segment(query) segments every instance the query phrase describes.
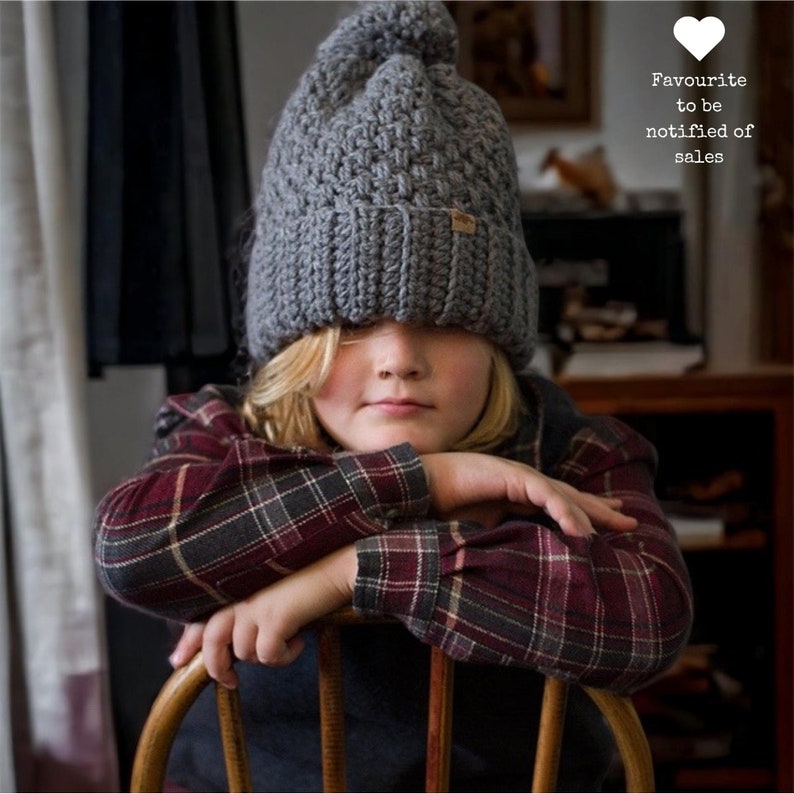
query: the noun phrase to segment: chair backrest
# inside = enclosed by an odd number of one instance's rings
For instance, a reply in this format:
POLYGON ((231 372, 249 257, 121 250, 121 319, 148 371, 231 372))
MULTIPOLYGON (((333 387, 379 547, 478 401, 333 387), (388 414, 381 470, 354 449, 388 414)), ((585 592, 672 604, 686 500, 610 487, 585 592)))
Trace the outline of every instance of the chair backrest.
MULTIPOLYGON (((199 652, 188 665, 174 672, 162 688, 151 709, 139 740, 132 772, 131 792, 162 791, 168 757, 177 731, 190 706, 210 680, 199 652)), ((344 709, 339 628, 344 625, 384 621, 361 619, 351 610, 342 610, 317 624, 321 735, 324 792, 346 791, 344 732, 344 709)), ((431 648, 427 743, 426 792, 448 791, 450 772, 454 661, 437 648, 431 648)), ((637 714, 630 699, 613 693, 585 687, 587 693, 599 708, 613 732, 623 762, 627 792, 653 792, 654 774, 649 746, 637 714)), ((545 682, 532 786, 534 792, 553 791, 556 785, 568 684, 548 676, 545 682)), ((229 792, 251 792, 252 788, 238 692, 215 684, 216 698, 229 792)))

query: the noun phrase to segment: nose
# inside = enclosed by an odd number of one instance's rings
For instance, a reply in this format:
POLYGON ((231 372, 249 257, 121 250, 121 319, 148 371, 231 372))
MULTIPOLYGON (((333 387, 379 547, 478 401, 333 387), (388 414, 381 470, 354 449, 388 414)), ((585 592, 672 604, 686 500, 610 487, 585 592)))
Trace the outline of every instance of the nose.
POLYGON ((422 341, 421 330, 401 323, 392 322, 387 325, 375 340, 377 345, 376 367, 378 376, 383 379, 394 377, 401 380, 418 380, 427 376, 431 369, 422 341))

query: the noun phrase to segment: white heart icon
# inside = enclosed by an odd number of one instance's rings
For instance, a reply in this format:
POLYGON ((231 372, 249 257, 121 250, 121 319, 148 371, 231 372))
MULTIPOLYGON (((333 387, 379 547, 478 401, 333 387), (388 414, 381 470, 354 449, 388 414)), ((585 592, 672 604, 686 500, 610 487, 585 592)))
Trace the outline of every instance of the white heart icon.
POLYGON ((684 16, 677 20, 673 29, 674 36, 682 46, 686 48, 692 55, 700 61, 722 40, 725 34, 725 28, 723 22, 718 18, 709 15, 700 20, 690 16, 684 16))

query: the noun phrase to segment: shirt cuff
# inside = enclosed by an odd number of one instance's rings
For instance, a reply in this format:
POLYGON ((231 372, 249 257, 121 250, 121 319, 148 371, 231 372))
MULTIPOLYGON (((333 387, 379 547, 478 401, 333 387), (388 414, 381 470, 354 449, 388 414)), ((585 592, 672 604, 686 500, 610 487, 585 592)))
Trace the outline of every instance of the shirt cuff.
POLYGON ((356 541, 358 570, 353 597, 353 607, 366 614, 387 614, 402 620, 420 640, 426 634, 435 609, 440 578, 440 554, 438 537, 434 522, 426 521, 396 528, 387 533, 372 536, 356 541))
POLYGON ((428 514, 430 506, 430 496, 425 469, 417 453, 410 444, 406 443, 385 450, 368 453, 342 453, 336 458, 339 469, 348 485, 357 496, 364 510, 370 517, 395 521, 399 519, 422 518, 428 514))

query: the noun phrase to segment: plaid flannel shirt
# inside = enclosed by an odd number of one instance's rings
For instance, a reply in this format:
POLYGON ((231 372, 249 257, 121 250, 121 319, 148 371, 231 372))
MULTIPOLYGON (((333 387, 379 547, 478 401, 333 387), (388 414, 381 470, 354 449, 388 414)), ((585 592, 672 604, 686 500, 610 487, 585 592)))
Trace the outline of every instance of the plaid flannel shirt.
POLYGON ((409 444, 366 454, 277 447, 251 434, 238 412, 239 390, 209 385, 196 394, 170 397, 158 414, 155 446, 147 466, 104 496, 96 511, 95 557, 102 585, 119 600, 162 616, 187 621, 206 617, 223 604, 246 597, 283 576, 353 541, 357 545, 359 568, 353 603, 359 610, 396 616, 421 640, 441 647, 454 659, 528 667, 581 683, 627 692, 641 686, 671 664, 688 639, 692 617, 691 588, 681 552, 652 492, 657 457, 647 441, 615 419, 582 417, 558 387, 533 375, 522 381, 527 413, 518 435, 496 454, 525 462, 584 491, 622 498, 624 512, 639 519, 638 529, 628 533, 601 531, 589 539, 564 536, 549 518, 509 519, 490 531, 476 523, 434 520, 429 514, 429 494, 422 464, 409 444))

